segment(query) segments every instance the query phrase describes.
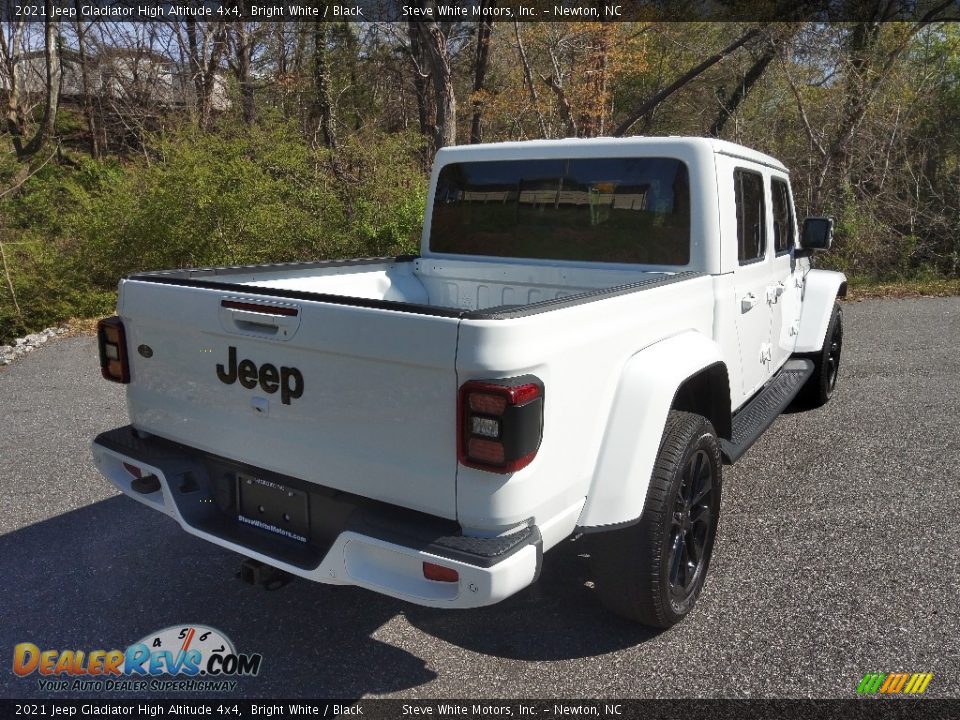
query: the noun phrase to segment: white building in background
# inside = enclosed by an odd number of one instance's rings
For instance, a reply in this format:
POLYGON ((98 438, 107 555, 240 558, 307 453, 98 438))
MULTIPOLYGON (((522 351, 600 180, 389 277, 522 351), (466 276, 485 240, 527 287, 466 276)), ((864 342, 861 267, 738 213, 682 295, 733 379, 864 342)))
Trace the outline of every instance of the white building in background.
MULTIPOLYGON (((195 84, 188 68, 162 53, 147 49, 107 47, 90 54, 86 57, 87 92, 103 101, 112 101, 164 108, 194 105, 196 96, 195 84)), ((16 66, 20 92, 29 95, 45 93, 46 87, 46 61, 43 51, 32 51, 23 55, 16 66)), ((60 97, 63 102, 82 101, 84 94, 83 72, 79 52, 65 48, 60 54, 61 72, 60 97)), ((226 110, 232 105, 227 95, 226 78, 221 72, 215 76, 211 107, 216 111, 226 110)), ((8 77, 0 72, 0 90, 6 92, 10 86, 8 77)))

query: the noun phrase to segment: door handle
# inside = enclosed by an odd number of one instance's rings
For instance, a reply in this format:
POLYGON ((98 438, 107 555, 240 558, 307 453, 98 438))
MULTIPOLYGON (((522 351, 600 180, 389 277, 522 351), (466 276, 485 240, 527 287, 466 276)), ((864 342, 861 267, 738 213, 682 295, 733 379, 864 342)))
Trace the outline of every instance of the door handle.
POLYGON ((772 361, 772 347, 769 343, 765 343, 761 345, 760 352, 760 363, 763 364, 772 361))
POLYGON ((232 324, 237 330, 249 333, 261 333, 265 335, 275 335, 281 331, 287 331, 292 324, 289 319, 261 313, 239 310, 229 310, 227 314, 232 324))
POLYGON ((785 291, 785 287, 782 282, 778 282, 776 285, 768 286, 767 289, 767 299, 768 303, 772 304, 776 303, 779 298, 785 291))
POLYGON ((743 313, 747 312, 757 305, 757 298, 752 292, 746 294, 741 300, 741 310, 743 313))
POLYGON ((273 339, 284 341, 291 339, 298 329, 300 322, 300 311, 296 306, 277 303, 261 303, 231 298, 222 300, 219 310, 221 325, 227 332, 273 339))

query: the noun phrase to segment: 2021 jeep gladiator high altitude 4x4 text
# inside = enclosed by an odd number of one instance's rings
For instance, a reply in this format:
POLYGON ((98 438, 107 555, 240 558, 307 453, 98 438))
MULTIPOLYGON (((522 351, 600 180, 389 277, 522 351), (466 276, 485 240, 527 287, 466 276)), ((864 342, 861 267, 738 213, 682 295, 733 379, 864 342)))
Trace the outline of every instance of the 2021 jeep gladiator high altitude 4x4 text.
POLYGON ((827 402, 836 382, 842 342, 841 314, 835 300, 847 290, 843 274, 810 269, 810 253, 830 246, 832 222, 808 217, 798 234, 787 168, 773 158, 737 145, 703 138, 633 138, 523 142, 446 148, 436 155, 419 256, 139 273, 120 281, 117 316, 101 322, 98 334, 103 375, 126 386, 131 424, 99 435, 92 445, 96 465, 121 491, 173 518, 188 532, 285 572, 325 583, 352 584, 424 605, 462 609, 496 603, 536 581, 545 552, 573 534, 591 534, 597 588, 608 608, 652 626, 668 627, 690 611, 703 585, 718 524, 722 465, 736 460, 796 396, 811 407, 827 402))

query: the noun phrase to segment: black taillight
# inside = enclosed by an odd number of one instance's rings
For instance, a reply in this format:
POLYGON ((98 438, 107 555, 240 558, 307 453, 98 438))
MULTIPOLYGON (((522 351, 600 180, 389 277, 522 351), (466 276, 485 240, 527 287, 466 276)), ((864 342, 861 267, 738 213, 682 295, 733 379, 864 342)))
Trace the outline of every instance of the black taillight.
POLYGON ((119 317, 113 316, 99 321, 97 328, 100 362, 102 375, 105 379, 121 383, 129 383, 130 379, 128 357, 124 327, 119 317))
POLYGON ((498 473, 510 473, 529 465, 538 451, 542 437, 544 386, 540 380, 531 375, 504 380, 470 381, 460 387, 458 408, 459 462, 466 466, 498 473))

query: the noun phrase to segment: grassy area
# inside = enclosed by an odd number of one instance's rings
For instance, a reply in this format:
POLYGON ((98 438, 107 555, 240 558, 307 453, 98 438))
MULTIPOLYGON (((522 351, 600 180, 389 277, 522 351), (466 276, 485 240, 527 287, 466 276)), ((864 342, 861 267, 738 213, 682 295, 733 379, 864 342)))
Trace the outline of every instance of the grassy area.
POLYGON ((847 300, 858 301, 867 299, 886 298, 906 298, 960 296, 960 278, 927 278, 923 279, 890 281, 886 282, 863 278, 852 277, 849 282, 847 300))
MULTIPOLYGON (((415 134, 374 134, 343 141, 339 154, 342 178, 334 174, 327 149, 306 147, 298 130, 275 124, 255 128, 224 126, 217 135, 188 129, 150 138, 150 154, 137 160, 93 160, 73 153, 69 163, 43 165, 18 191, 0 197, 0 345, 71 317, 94 317, 112 312, 118 279, 132 272, 152 269, 262 263, 408 253, 416 249, 421 228, 427 181, 421 163, 422 138, 415 134)), ((0 190, 11 186, 20 167, 12 157, 0 154, 0 190)))

